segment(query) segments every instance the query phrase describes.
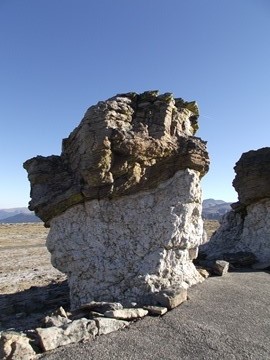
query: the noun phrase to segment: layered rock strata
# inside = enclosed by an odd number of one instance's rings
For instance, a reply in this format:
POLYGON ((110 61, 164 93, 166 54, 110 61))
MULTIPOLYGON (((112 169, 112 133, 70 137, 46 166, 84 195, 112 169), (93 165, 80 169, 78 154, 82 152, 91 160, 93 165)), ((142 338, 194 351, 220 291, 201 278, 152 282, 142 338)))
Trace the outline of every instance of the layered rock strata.
POLYGON ((71 298, 71 306, 75 308, 91 300, 134 302, 153 305, 168 301, 175 295, 181 296, 183 288, 202 280, 191 261, 197 256, 198 246, 205 240, 201 213, 201 198, 200 179, 208 171, 209 161, 205 142, 194 136, 197 129, 198 108, 195 102, 188 103, 169 94, 158 95, 156 91, 139 94, 131 93, 118 95, 89 108, 80 124, 63 143, 61 156, 36 157, 25 162, 31 184, 31 198, 30 207, 50 228, 47 244, 54 266, 68 275, 71 298))
POLYGON ((186 103, 181 99, 174 99, 171 93, 159 95, 157 90, 140 94, 131 93, 118 95, 89 108, 79 126, 72 132, 68 138, 63 140, 61 156, 38 156, 29 160, 24 163, 31 185, 31 200, 29 206, 43 221, 49 224, 50 220, 72 206, 92 199, 111 198, 133 194, 143 190, 154 188, 161 182, 171 178, 177 171, 188 168, 196 170, 203 176, 208 170, 209 160, 204 141, 193 136, 198 128, 198 109, 195 102, 186 103))
POLYGON ((266 267, 270 265, 270 189, 269 185, 270 181, 270 148, 263 148, 258 150, 245 153, 244 152, 234 168, 236 173, 233 185, 238 193, 239 202, 232 204, 232 210, 223 217, 220 227, 215 234, 211 237, 210 241, 201 247, 201 251, 207 254, 207 259, 218 259, 222 258, 238 265, 250 265, 256 261, 263 266, 264 263, 266 267))

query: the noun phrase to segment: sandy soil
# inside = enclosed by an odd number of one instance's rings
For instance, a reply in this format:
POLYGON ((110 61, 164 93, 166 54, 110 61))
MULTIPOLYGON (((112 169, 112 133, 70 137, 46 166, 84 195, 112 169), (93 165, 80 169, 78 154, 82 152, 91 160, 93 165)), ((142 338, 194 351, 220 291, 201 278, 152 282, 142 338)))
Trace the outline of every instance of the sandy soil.
POLYGON ((50 262, 50 255, 45 245, 46 239, 49 229, 45 228, 43 223, 25 223, 21 224, 0 224, 0 294, 4 294, 13 293, 28 289, 32 286, 43 286, 55 281, 60 281, 66 278, 64 274, 53 268, 50 262))

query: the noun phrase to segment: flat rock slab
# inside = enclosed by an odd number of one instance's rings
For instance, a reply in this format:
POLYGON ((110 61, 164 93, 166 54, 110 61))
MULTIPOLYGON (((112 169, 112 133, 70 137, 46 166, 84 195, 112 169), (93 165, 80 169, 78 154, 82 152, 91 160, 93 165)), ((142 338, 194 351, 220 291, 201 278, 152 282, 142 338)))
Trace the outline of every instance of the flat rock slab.
POLYGON ((112 318, 108 318, 100 317, 94 319, 96 323, 98 330, 98 335, 105 335, 123 328, 128 326, 129 324, 129 322, 112 318))
POLYGON ((143 308, 148 311, 149 315, 158 316, 164 315, 168 310, 166 307, 156 306, 147 306, 143 307, 143 308))
POLYGON ((132 309, 125 309, 109 311, 105 312, 104 315, 106 317, 119 319, 126 320, 131 320, 144 317, 145 316, 148 314, 148 311, 142 308, 136 308, 132 309))
POLYGON ((98 330, 95 321, 83 318, 78 320, 75 320, 66 326, 65 328, 61 327, 55 327, 55 326, 47 328, 37 328, 36 330, 41 346, 44 351, 48 351, 56 348, 62 346, 74 343, 93 338, 98 334, 98 330))

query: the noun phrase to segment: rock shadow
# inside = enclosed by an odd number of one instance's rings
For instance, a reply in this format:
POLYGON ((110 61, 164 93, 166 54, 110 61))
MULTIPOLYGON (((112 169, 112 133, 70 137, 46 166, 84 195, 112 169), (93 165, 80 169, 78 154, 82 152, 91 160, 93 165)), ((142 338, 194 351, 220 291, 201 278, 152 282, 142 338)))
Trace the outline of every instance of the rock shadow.
POLYGON ((58 283, 52 283, 46 286, 39 287, 33 286, 24 291, 10 294, 0 294, 0 331, 11 329, 18 331, 32 329, 41 325, 41 320, 47 315, 62 305, 66 311, 70 308, 69 295, 69 289, 67 280, 63 281, 58 283))

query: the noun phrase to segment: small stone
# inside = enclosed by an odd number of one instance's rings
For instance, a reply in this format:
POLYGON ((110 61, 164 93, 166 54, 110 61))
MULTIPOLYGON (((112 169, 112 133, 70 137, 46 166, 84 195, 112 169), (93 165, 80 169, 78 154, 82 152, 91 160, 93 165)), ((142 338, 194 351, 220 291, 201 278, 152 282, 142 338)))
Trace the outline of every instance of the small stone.
POLYGON ((141 318, 147 315, 148 313, 148 311, 142 308, 124 308, 126 309, 114 310, 110 311, 106 311, 104 314, 105 317, 120 319, 125 320, 132 320, 137 318, 141 318))
POLYGON ((30 344, 30 339, 24 335, 16 332, 11 331, 1 332, 0 345, 0 359, 4 359, 9 360, 7 359, 26 360, 24 359, 31 360, 36 357, 36 353, 30 344))
POLYGON ((166 307, 156 306, 144 306, 143 308, 149 312, 149 315, 157 316, 161 316, 165 314, 168 310, 166 307))
POLYGON ((62 306, 60 306, 57 310, 53 312, 53 315, 59 315, 59 316, 67 318, 68 317, 66 312, 62 306))
POLYGON ((213 266, 213 271, 216 275, 223 276, 227 274, 229 269, 229 262, 222 260, 216 260, 215 264, 213 266))
POLYGON ((207 278, 211 275, 210 274, 206 269, 202 268, 197 268, 197 270, 200 274, 200 275, 206 279, 207 278))
POLYGON ((156 303, 161 306, 163 306, 169 309, 172 309, 178 306, 182 303, 187 300, 187 289, 183 288, 181 288, 176 291, 171 290, 165 291, 155 294, 153 298, 156 303))
POLYGON ((98 330, 98 335, 102 335, 110 333, 116 331, 129 325, 129 323, 130 322, 121 320, 110 318, 99 317, 94 319, 96 322, 96 323, 98 330))

